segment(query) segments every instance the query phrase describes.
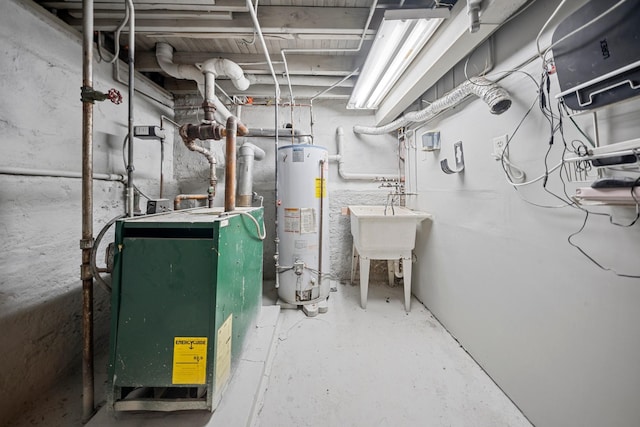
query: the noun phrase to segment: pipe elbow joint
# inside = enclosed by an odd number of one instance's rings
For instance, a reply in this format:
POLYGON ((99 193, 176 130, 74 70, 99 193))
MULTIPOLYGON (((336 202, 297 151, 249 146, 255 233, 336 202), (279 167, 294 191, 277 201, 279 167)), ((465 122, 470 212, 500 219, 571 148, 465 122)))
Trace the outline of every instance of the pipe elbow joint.
POLYGON ((213 58, 197 65, 202 73, 213 73, 216 77, 223 76, 229 77, 236 88, 243 91, 249 88, 251 82, 245 77, 244 72, 240 66, 231 60, 222 58, 213 58))

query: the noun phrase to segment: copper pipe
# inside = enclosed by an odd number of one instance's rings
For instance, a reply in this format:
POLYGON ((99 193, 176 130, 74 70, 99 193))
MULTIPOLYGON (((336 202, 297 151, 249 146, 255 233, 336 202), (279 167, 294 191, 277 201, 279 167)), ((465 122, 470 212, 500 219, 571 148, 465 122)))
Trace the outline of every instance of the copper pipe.
MULTIPOLYGON (((83 300, 82 311, 83 340, 82 363, 83 392, 82 397, 82 421, 87 423, 94 413, 94 377, 93 354, 93 278, 90 266, 91 254, 93 243, 93 153, 92 149, 93 141, 93 102, 85 99, 82 104, 82 238, 80 242, 82 253, 81 278, 82 282, 82 296, 83 300)), ((83 0, 83 87, 92 90, 93 68, 93 0, 83 0)))
POLYGON ((180 206, 182 201, 187 200, 206 200, 209 198, 209 194, 179 194, 181 195, 177 195, 174 199, 174 210, 180 210, 180 206))
POLYGON ((227 155, 225 174, 225 212, 230 212, 235 210, 236 182, 236 136, 238 128, 237 117, 231 116, 227 119, 226 128, 226 157, 227 155))
POLYGON ((323 159, 319 161, 320 167, 320 196, 319 229, 319 241, 318 264, 318 285, 321 289, 323 271, 322 267, 323 257, 323 237, 324 231, 323 227, 324 217, 324 200, 325 196, 324 192, 325 186, 325 177, 324 173, 325 165, 325 160, 323 159))

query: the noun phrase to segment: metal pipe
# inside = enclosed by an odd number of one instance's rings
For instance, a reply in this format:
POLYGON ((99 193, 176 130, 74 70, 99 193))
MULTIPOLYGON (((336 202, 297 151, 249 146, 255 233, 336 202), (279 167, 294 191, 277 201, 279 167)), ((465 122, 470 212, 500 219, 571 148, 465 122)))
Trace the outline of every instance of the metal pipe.
MULTIPOLYGON (((82 311, 83 339, 82 364, 83 389, 82 402, 82 422, 86 423, 94 414, 94 376, 93 353, 93 278, 90 267, 91 255, 93 243, 93 154, 92 150, 93 140, 93 103, 85 99, 82 104, 82 238, 80 242, 82 253, 82 262, 81 273, 83 302, 82 311)), ((93 0, 83 0, 83 87, 93 90, 93 0)))
MULTIPOLYGON (((289 138, 296 139, 301 143, 305 143, 309 144, 312 143, 312 135, 308 134, 302 134, 300 130, 296 129, 286 128, 284 129, 278 129, 278 136, 281 136, 289 138)), ((276 137, 276 129, 254 128, 250 128, 246 137, 276 137)))
POLYGON ((319 163, 320 165, 320 201, 319 224, 319 241, 318 264, 318 283, 319 289, 321 289, 322 283, 322 278, 323 270, 322 272, 323 250, 323 233, 324 229, 323 225, 324 211, 324 196, 325 178, 324 174, 325 164, 325 160, 321 159, 319 163))
POLYGON ((215 197, 216 185, 217 184, 216 167, 217 162, 215 156, 208 150, 196 144, 194 138, 191 138, 186 135, 186 130, 189 125, 185 125, 180 128, 180 134, 183 139, 183 141, 189 150, 203 154, 209 163, 210 170, 209 177, 209 186, 207 191, 208 195, 208 206, 213 208, 213 201, 215 197))
MULTIPOLYGON (((83 178, 83 173, 74 171, 64 171, 41 169, 36 169, 13 167, 0 166, 0 174, 9 175, 34 176, 47 177, 74 178, 83 178)), ((121 182, 126 182, 125 177, 120 174, 94 173, 92 175, 94 180, 114 181, 121 182)))
POLYGON ((182 201, 187 200, 207 200, 209 196, 208 194, 179 194, 181 195, 177 195, 174 199, 174 210, 180 210, 180 206, 182 201))
POLYGON ((127 177, 127 187, 126 191, 127 197, 127 214, 130 218, 134 216, 134 188, 133 177, 134 167, 133 163, 134 153, 134 140, 133 136, 134 118, 133 112, 135 91, 134 86, 135 47, 135 10, 132 0, 126 0, 126 6, 129 11, 129 35, 128 58, 129 63, 128 88, 128 137, 129 141, 128 148, 127 177))
MULTIPOLYGON (((287 49, 281 49, 281 55, 283 59, 286 77, 287 77, 290 90, 290 98, 293 104, 293 94, 291 88, 290 78, 288 70, 288 66, 285 53, 287 52, 294 53, 303 53, 308 52, 312 53, 327 52, 359 52, 365 40, 366 34, 378 4, 378 0, 374 0, 370 7, 368 16, 366 21, 357 47, 355 48, 331 48, 317 49, 309 48, 287 49)), ((251 0, 247 0, 247 4, 251 5, 251 0)))
POLYGON ((238 169, 238 198, 237 205, 243 207, 250 207, 252 202, 253 194, 252 183, 253 185, 253 178, 254 160, 262 160, 267 154, 260 148, 251 143, 245 142, 238 150, 238 164, 242 166, 238 169))
POLYGON ((225 181, 225 212, 231 212, 235 210, 236 197, 236 145, 237 123, 237 119, 235 116, 231 116, 227 119, 226 128, 226 156, 225 181))
POLYGON ((275 153, 274 160, 275 166, 274 170, 275 176, 275 210, 274 233, 275 237, 274 241, 275 245, 275 251, 274 256, 276 272, 276 280, 275 287, 279 289, 279 276, 278 272, 279 264, 279 252, 278 223, 278 188, 277 184, 278 176, 278 160, 277 156, 279 141, 279 115, 280 89, 266 43, 251 0, 246 0, 246 5, 250 13, 256 33, 259 39, 274 82, 275 100, 275 113, 274 117, 275 141, 275 153))

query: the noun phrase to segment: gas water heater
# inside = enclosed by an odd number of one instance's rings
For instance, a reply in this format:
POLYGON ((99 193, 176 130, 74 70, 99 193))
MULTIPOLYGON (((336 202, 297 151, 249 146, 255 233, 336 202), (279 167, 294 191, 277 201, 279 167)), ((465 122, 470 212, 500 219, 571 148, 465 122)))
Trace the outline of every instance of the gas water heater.
POLYGON ((328 164, 328 152, 326 148, 307 144, 282 146, 278 150, 278 212, 277 216, 278 224, 279 252, 277 271, 279 283, 278 294, 281 305, 302 306, 308 316, 326 311, 326 301, 330 292, 329 269, 329 212, 327 188, 328 164))

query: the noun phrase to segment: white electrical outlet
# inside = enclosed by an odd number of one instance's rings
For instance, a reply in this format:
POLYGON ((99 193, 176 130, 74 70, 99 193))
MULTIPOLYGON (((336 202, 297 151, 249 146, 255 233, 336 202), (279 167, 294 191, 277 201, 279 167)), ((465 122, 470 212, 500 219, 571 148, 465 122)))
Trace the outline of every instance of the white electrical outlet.
POLYGON ((508 139, 508 135, 504 135, 493 138, 493 155, 496 159, 500 159, 502 157, 503 153, 507 148, 508 139))

